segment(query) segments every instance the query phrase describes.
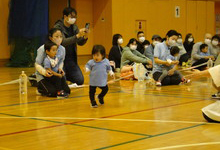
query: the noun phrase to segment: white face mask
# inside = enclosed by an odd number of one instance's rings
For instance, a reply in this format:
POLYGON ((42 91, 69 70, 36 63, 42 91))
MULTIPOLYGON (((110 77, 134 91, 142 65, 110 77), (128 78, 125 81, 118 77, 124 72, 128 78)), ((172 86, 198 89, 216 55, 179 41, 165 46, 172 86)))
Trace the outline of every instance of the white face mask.
POLYGON ((216 46, 218 45, 218 41, 214 40, 213 39, 212 43, 215 47, 216 46))
POLYGON ((158 41, 154 41, 153 44, 155 46, 161 42, 158 41))
POLYGON ((132 50, 136 50, 137 49, 137 45, 130 45, 130 49, 132 50))
POLYGON ((118 39, 118 44, 122 44, 123 43, 123 39, 121 38, 118 39))
POLYGON ((193 38, 188 38, 188 42, 193 42, 193 38))
POLYGON ((145 41, 145 37, 139 37, 139 41, 142 43, 145 41))
POLYGON ((72 25, 73 24, 75 23, 76 19, 77 18, 69 18, 69 20, 67 22, 72 25))
POLYGON ((177 39, 177 43, 181 44, 182 43, 182 39, 177 39))
POLYGON ((59 46, 59 44, 60 46, 62 42, 62 38, 56 38, 58 39, 54 39, 53 42, 59 46))
POLYGON ((209 39, 205 39, 204 43, 205 41, 205 44, 210 44, 211 42, 211 40, 209 39))
POLYGON ((168 44, 170 46, 175 46, 176 45, 176 41, 171 39, 169 39, 168 44))

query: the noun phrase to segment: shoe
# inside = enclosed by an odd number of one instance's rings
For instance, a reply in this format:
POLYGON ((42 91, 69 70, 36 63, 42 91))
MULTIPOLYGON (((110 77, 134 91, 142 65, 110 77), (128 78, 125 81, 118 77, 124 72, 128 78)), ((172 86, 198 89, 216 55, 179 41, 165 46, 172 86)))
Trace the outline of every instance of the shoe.
POLYGON ((152 77, 146 76, 146 80, 150 80, 151 78, 152 77))
POLYGON ((66 98, 70 95, 68 94, 62 90, 60 91, 58 91, 57 94, 57 98, 66 98))
POLYGON ((45 92, 44 94, 43 92, 44 91, 42 91, 38 89, 37 88, 36 93, 38 96, 46 96, 45 92))
POLYGON ((156 84, 156 86, 161 86, 162 85, 161 82, 157 81, 156 84))
POLYGON ((100 104, 103 105, 104 105, 104 99, 103 98, 101 99, 100 100, 99 96, 97 96, 98 99, 100 104))
POLYGON ((91 107, 93 108, 97 108, 98 106, 95 100, 93 101, 91 101, 91 107))
POLYGON ((211 96, 213 99, 220 99, 220 92, 216 93, 211 96))
POLYGON ((81 88, 85 86, 83 85, 78 85, 75 83, 68 85, 70 89, 73 88, 81 88))
POLYGON ((190 82, 190 79, 187 79, 183 78, 181 83, 184 84, 186 84, 190 82))

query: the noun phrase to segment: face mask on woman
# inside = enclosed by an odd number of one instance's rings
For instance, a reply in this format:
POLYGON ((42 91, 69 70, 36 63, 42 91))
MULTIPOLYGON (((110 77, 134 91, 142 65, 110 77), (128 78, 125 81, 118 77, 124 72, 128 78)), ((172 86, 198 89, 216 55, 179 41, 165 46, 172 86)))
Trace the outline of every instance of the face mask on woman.
POLYGON ((171 46, 175 46, 176 42, 175 40, 169 39, 168 41, 168 45, 171 46))
POLYGON ((155 46, 161 42, 158 41, 154 41, 153 44, 155 46))
POLYGON ((59 46, 59 44, 60 46, 62 42, 62 38, 55 38, 57 39, 53 39, 53 42, 59 46))
POLYGON ((132 50, 136 50, 137 49, 137 45, 130 45, 130 49, 132 50))
POLYGON ((123 39, 121 38, 118 39, 118 44, 122 44, 123 43, 123 39))
POLYGON ((177 38, 177 43, 180 44, 182 43, 182 39, 180 37, 178 40, 177 38))
POLYGON ((139 37, 139 41, 142 43, 145 41, 145 37, 139 37))
POLYGON ((205 39, 205 44, 210 44, 211 42, 211 40, 209 39, 205 39))
POLYGON ((188 38, 188 42, 193 42, 193 38, 188 38))
POLYGON ((73 24, 75 23, 76 19, 77 18, 69 18, 67 22, 72 25, 73 24))
POLYGON ((218 41, 214 40, 213 39, 212 43, 215 47, 216 46, 218 45, 218 41))

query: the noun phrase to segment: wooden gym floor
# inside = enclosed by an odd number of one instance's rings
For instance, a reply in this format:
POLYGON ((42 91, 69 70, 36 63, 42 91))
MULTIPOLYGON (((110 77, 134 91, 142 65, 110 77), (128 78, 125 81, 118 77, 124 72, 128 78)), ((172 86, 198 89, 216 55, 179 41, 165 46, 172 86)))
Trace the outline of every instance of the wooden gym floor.
MULTIPOLYGON (((210 99, 210 95, 216 92, 211 85, 211 79, 203 78, 189 84, 184 85, 157 87, 150 85, 146 85, 146 81, 142 82, 134 81, 120 81, 113 84, 109 85, 109 91, 105 98, 105 105, 94 108, 90 107, 88 92, 88 87, 73 89, 69 98, 63 99, 44 97, 36 95, 36 88, 28 86, 28 97, 27 101, 19 100, 18 84, 5 85, 0 87, 0 150, 105 150, 164 150, 168 149, 189 150, 209 150, 220 149, 220 124, 212 124, 205 122, 200 109, 215 101, 210 99)), ((0 83, 2 83, 17 79, 23 69, 28 76, 34 72, 34 68, 9 68, 1 67, 0 72, 1 72, 0 83)), ((88 84, 88 74, 85 74, 85 84, 88 84)))

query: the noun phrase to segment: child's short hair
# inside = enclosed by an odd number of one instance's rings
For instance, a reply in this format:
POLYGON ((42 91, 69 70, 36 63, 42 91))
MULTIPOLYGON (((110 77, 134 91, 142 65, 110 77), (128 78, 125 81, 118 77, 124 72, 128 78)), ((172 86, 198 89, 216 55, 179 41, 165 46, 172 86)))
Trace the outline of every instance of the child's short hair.
POLYGON ((56 44, 50 41, 49 41, 45 43, 44 46, 44 50, 46 51, 50 51, 51 47, 54 46, 58 46, 56 44))
POLYGON ((201 53, 202 51, 205 47, 208 47, 208 45, 206 44, 202 44, 200 45, 200 49, 201 53))
POLYGON ((94 45, 92 51, 92 55, 97 54, 95 53, 99 53, 103 56, 103 60, 106 56, 106 54, 104 46, 100 45, 94 45))
POLYGON ((172 46, 170 50, 170 54, 173 56, 176 54, 178 54, 180 50, 178 46, 172 46))

